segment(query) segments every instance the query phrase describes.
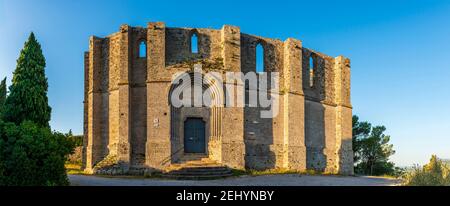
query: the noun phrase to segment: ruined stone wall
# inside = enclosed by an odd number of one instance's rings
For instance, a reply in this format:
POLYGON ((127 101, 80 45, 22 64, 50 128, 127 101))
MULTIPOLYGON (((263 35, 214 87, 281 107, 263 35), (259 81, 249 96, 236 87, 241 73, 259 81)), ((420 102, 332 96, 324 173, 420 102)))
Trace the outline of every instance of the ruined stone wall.
MULTIPOLYGON (((188 116, 199 116, 206 122, 208 134, 208 158, 234 168, 262 169, 283 168, 295 170, 313 169, 331 173, 352 174, 351 133, 350 72, 349 60, 343 57, 334 58, 303 47, 301 41, 289 38, 285 41, 255 36, 241 33, 238 27, 226 25, 220 29, 171 28, 160 22, 148 23, 146 28, 123 25, 118 32, 103 38, 92 37, 89 51, 85 57, 86 72, 85 93, 85 167, 90 170, 106 159, 115 166, 127 171, 134 168, 155 169, 159 170, 178 162, 183 155, 183 121, 188 116), (181 71, 192 72, 195 64, 201 64, 203 72, 214 71, 223 72, 228 71, 245 72, 256 71, 256 47, 260 43, 264 50, 264 72, 279 72, 279 90, 267 93, 279 96, 278 114, 275 118, 265 119, 260 117, 260 112, 269 108, 252 107, 214 108, 206 110, 184 108, 180 110, 170 106, 169 96, 172 89, 171 81, 172 75, 181 71), (193 34, 198 36, 198 53, 191 53, 191 38, 193 34), (141 42, 145 43, 146 57, 139 57, 139 52, 141 42), (314 68, 309 65, 309 57, 313 58, 314 68), (312 74, 313 86, 309 85, 312 74)), ((234 83, 240 88, 245 88, 246 97, 259 90, 244 84, 234 83)))
MULTIPOLYGON (((278 106, 280 113, 274 118, 261 118, 260 112, 269 109, 260 107, 244 107, 244 114, 245 122, 244 131, 244 138, 246 146, 246 166, 249 168, 259 169, 282 168, 285 160, 284 157, 286 152, 284 136, 284 102, 280 101, 278 106)), ((241 37, 241 68, 243 72, 256 72, 256 48, 258 44, 262 45, 264 51, 263 55, 264 69, 265 72, 280 72, 280 83, 284 82, 283 75, 283 55, 284 45, 280 40, 276 40, 249 35, 243 34, 241 37)), ((260 88, 254 88, 246 84, 246 101, 249 96, 258 92, 260 88)), ((281 83, 280 88, 284 86, 281 83)), ((270 94, 267 90, 266 92, 270 94)))
POLYGON ((85 71, 87 72, 88 80, 85 89, 87 89, 85 102, 87 103, 87 126, 85 146, 85 169, 88 171, 92 170, 93 166, 104 158, 104 133, 107 133, 102 125, 104 121, 103 113, 104 109, 103 104, 103 95, 106 91, 102 87, 102 79, 109 76, 104 74, 101 64, 102 60, 102 39, 95 37, 91 37, 89 43, 89 51, 88 58, 85 58, 85 71))
POLYGON ((146 149, 145 147, 147 139, 147 100, 146 96, 147 92, 146 84, 147 76, 147 55, 140 57, 139 53, 140 45, 143 42, 146 46, 147 42, 147 30, 144 28, 134 28, 131 30, 130 43, 130 57, 131 61, 130 78, 130 131, 131 153, 131 166, 143 166, 145 162, 145 155, 146 149))
POLYGON ((222 57, 222 50, 221 35, 220 30, 204 29, 182 28, 166 28, 166 66, 202 59, 209 59, 214 60, 222 57), (191 53, 191 37, 194 33, 197 37, 198 41, 198 53, 191 53))
MULTIPOLYGON (((303 48, 303 85, 305 96, 305 135, 307 168, 322 171, 329 173, 345 173, 349 174, 353 172, 350 165, 343 170, 339 163, 338 159, 340 158, 339 149, 342 145, 341 139, 344 129, 346 134, 344 135, 346 139, 351 138, 351 124, 342 125, 343 120, 346 122, 351 121, 351 115, 341 113, 342 108, 351 112, 350 97, 349 93, 350 89, 349 81, 350 79, 349 73, 349 68, 345 69, 339 61, 342 57, 333 58, 315 51, 309 49, 303 48), (308 75, 313 75, 313 85, 309 82, 311 77, 308 75), (312 58, 313 65, 310 65, 310 58, 312 58)), ((353 156, 347 152, 346 156, 353 156)))

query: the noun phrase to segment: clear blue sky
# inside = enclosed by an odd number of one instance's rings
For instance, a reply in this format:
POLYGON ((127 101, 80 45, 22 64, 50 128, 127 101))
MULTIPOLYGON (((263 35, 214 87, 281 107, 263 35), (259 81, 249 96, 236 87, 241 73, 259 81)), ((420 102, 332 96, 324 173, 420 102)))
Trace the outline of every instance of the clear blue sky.
POLYGON ((317 50, 332 56, 344 55, 352 59, 352 100, 355 114, 359 115, 361 119, 386 126, 398 153, 391 159, 400 166, 426 162, 432 153, 444 158, 450 158, 450 1, 423 0, 375 1, 319 1, 285 2, 280 0, 269 2, 260 1, 256 2, 230 1, 217 2, 201 1, 158 1, 100 1, 0 0, 0 77, 7 76, 9 85, 20 50, 30 31, 34 31, 43 48, 47 63, 46 73, 49 81, 49 101, 53 109, 51 124, 53 129, 66 132, 71 128, 77 134, 82 134, 83 68, 83 52, 88 49, 88 39, 90 35, 104 36, 117 31, 120 25, 125 23, 135 26, 145 26, 148 21, 164 21, 168 26, 179 27, 205 27, 220 28, 224 23, 240 26, 242 32, 280 39, 291 37, 301 39, 305 47, 317 50))

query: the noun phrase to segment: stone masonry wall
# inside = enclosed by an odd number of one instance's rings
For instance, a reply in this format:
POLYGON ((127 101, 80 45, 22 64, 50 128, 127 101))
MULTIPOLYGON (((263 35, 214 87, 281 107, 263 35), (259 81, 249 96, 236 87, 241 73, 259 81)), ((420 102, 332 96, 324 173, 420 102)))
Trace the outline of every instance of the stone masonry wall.
MULTIPOLYGON (((352 109, 350 99, 350 60, 341 56, 334 58, 303 47, 301 41, 290 38, 284 41, 240 33, 239 27, 225 25, 221 29, 175 28, 167 27, 163 22, 150 22, 146 28, 121 25, 120 31, 103 38, 91 37, 89 50, 85 55, 85 144, 83 148, 83 162, 85 170, 94 173, 117 174, 162 170, 181 161, 184 154, 183 143, 183 130, 184 120, 188 117, 198 117, 203 119, 207 126, 207 157, 230 167, 241 169, 256 169, 260 170, 279 168, 303 171, 309 169, 330 173, 353 174, 353 167, 351 145, 351 125, 352 109), (260 111, 269 109, 257 107, 215 107, 208 109, 189 108, 177 109, 171 106, 169 96, 174 88, 171 82, 172 75, 181 71, 193 72, 195 65, 202 65, 203 72, 218 71, 225 75, 226 70, 246 73, 256 71, 256 47, 259 43, 264 48, 264 72, 279 72, 279 90, 268 94, 279 95, 278 115, 270 119, 260 118, 260 111), (191 52, 191 38, 194 34, 198 37, 197 53, 191 52), (145 47, 145 57, 139 56, 142 43, 145 47), (314 65, 309 65, 311 57, 314 65)), ((253 88, 246 84, 234 83, 240 88, 245 88, 246 97, 260 88, 253 88)), ((216 87, 214 95, 226 98, 216 87)), ((218 102, 223 106, 225 102, 218 102)))

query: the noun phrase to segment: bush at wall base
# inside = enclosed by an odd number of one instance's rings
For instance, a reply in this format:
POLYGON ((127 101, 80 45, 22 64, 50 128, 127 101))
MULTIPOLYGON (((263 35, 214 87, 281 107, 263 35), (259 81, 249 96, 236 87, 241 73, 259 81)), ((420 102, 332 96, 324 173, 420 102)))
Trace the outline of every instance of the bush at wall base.
POLYGON ((0 120, 0 185, 38 186, 51 186, 68 185, 69 183, 64 165, 66 158, 74 149, 74 143, 68 139, 68 135, 56 132, 52 132, 49 127, 40 127, 32 122, 25 121, 19 125, 15 125, 14 123, 4 122, 0 120))

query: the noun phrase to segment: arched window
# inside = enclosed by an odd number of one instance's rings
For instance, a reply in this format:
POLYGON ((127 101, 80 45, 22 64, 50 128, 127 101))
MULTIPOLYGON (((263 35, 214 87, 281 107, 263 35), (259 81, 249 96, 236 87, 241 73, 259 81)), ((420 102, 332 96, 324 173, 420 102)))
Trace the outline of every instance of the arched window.
POLYGON ((314 68, 315 70, 314 60, 312 56, 312 54, 309 59, 309 86, 312 87, 314 86, 314 68))
POLYGON ((259 42, 256 47, 256 72, 260 73, 263 72, 264 72, 264 49, 263 47, 259 42))
POLYGON ((193 33, 191 37, 191 53, 198 53, 198 38, 196 33, 193 33))
POLYGON ((147 51, 146 44, 144 41, 141 41, 139 45, 139 58, 145 58, 146 56, 147 51))

